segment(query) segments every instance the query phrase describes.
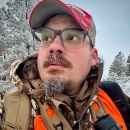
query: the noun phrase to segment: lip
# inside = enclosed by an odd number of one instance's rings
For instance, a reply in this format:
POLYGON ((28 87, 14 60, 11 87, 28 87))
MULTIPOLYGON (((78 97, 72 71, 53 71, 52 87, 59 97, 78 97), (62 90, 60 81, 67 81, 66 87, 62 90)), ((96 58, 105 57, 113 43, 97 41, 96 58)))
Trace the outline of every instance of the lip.
POLYGON ((51 68, 54 67, 52 68, 63 67, 61 68, 66 67, 60 62, 52 61, 54 62, 47 62, 49 63, 45 66, 50 68, 51 66, 51 68))

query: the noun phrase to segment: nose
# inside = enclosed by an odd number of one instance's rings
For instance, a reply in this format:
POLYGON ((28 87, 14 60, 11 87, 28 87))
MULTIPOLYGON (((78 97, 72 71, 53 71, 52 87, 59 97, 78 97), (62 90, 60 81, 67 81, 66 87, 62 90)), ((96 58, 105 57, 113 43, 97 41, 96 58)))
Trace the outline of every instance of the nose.
POLYGON ((49 49, 49 53, 52 54, 59 54, 64 55, 65 53, 65 49, 63 45, 59 35, 57 35, 54 40, 52 44, 50 45, 49 49))

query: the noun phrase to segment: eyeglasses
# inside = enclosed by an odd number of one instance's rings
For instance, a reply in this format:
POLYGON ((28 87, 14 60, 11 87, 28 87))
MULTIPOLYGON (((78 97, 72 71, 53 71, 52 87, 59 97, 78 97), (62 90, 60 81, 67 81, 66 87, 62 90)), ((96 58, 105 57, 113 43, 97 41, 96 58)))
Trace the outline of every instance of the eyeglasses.
POLYGON ((45 48, 49 47, 53 42, 57 35, 61 36, 60 37, 60 39, 64 47, 69 48, 76 49, 74 48, 79 48, 83 45, 86 35, 90 37, 90 33, 86 30, 84 30, 77 28, 66 28, 62 30, 55 30, 51 28, 46 27, 42 27, 44 28, 32 29, 32 33, 34 38, 36 41, 35 43, 40 47, 41 46, 45 48))

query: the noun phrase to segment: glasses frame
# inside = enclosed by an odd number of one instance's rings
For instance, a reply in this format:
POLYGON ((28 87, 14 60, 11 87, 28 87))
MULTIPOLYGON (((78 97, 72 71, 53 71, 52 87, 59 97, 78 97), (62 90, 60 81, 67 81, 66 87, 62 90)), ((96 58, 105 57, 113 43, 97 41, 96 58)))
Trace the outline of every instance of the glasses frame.
MULTIPOLYGON (((87 35, 89 38, 91 43, 90 44, 90 45, 93 49, 93 45, 90 36, 91 38, 90 32, 89 31, 77 28, 66 28, 62 30, 54 30, 53 28, 45 27, 40 27, 42 28, 31 29, 31 32, 33 36, 33 40, 34 38, 38 41, 41 42, 41 41, 35 33, 36 32, 38 32, 38 30, 47 29, 49 29, 53 31, 54 33, 54 40, 58 34, 60 36, 60 40, 63 41, 62 37, 62 33, 67 30, 77 30, 81 32, 82 32, 83 36, 83 42, 79 48, 83 45, 85 38, 87 35)), ((64 45, 63 42, 62 44, 64 45)))

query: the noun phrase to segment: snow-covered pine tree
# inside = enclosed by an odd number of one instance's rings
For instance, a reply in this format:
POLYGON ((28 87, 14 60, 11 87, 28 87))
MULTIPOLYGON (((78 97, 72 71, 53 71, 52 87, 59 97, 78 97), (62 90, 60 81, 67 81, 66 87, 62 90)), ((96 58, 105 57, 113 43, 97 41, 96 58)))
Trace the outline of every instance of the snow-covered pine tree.
POLYGON ((120 53, 119 51, 117 55, 116 55, 114 60, 110 67, 109 72, 109 74, 107 80, 114 81, 119 82, 117 83, 121 82, 119 83, 124 83, 128 81, 128 77, 126 75, 126 62, 124 56, 124 55, 120 50, 120 53))
POLYGON ((126 75, 129 76, 130 76, 130 53, 127 60, 126 71, 126 75))
POLYGON ((17 59, 36 52, 36 50, 33 44, 33 40, 28 23, 29 14, 34 6, 39 0, 9 0, 7 3, 7 8, 0 8, 0 50, 0 61, 1 59, 0 66, 0 91, 2 92, 3 90, 8 91, 9 91, 12 89, 12 85, 10 84, 9 77, 10 66, 12 62, 13 62, 17 59))
MULTIPOLYGON (((18 57, 21 57, 32 53, 35 48, 34 49, 32 42, 33 44, 32 36, 30 32, 30 29, 28 23, 28 19, 31 11, 33 7, 39 0, 9 0, 9 2, 7 2, 8 8, 6 12, 6 22, 5 20, 6 28, 7 28, 6 31, 7 37, 10 38, 13 44, 13 46, 16 46, 17 48, 16 52, 15 53, 19 54, 18 57), (18 51, 22 53, 17 53, 18 51)), ((9 44, 11 44, 10 42, 9 44)))
POLYGON ((114 61, 110 67, 109 71, 109 75, 112 73, 116 73, 118 77, 119 76, 126 70, 126 62, 124 56, 124 55, 121 51, 119 52, 118 53, 115 57, 114 61))
POLYGON ((116 82, 120 85, 122 89, 126 94, 130 95, 129 91, 126 91, 129 89, 130 81, 129 83, 130 79, 126 74, 126 62, 124 56, 124 55, 120 50, 120 53, 119 51, 117 55, 116 55, 114 60, 110 67, 109 72, 108 78, 107 79, 108 81, 112 81, 116 82))
POLYGON ((4 25, 5 21, 4 23, 5 19, 5 7, 1 7, 3 8, 0 8, 0 56, 4 55, 3 49, 4 50, 6 48, 5 44, 4 44, 6 40, 5 37, 5 23, 4 25))

